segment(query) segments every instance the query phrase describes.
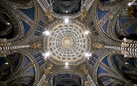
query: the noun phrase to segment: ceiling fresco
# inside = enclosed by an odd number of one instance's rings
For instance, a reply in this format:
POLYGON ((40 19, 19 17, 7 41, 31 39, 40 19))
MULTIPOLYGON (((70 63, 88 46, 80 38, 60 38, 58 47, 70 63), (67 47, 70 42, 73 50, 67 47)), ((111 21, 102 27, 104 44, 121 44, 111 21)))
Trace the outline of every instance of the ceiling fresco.
POLYGON ((137 48, 137 15, 137 1, 135 0, 2 0, 0 4, 0 86, 136 86, 137 84, 137 48))

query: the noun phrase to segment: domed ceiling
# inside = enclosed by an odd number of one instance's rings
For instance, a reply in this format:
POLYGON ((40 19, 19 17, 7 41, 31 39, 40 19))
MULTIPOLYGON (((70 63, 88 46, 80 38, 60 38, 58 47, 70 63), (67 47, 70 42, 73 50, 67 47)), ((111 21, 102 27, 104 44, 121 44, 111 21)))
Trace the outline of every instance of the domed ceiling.
POLYGON ((137 22, 136 18, 137 10, 136 8, 137 4, 137 0, 2 0, 0 4, 0 86, 136 86, 137 84, 137 59, 136 61, 137 54, 136 50, 137 44, 137 27, 136 29, 137 22))
POLYGON ((68 24, 61 20, 59 20, 54 23, 50 25, 49 24, 48 30, 50 30, 50 34, 49 37, 45 38, 48 44, 47 43, 46 50, 48 53, 49 51, 51 55, 49 59, 50 60, 54 63, 61 64, 65 64, 65 62, 69 62, 70 65, 75 65, 80 63, 84 61, 85 61, 86 58, 84 54, 86 52, 90 52, 90 37, 84 33, 88 30, 83 24, 76 20, 71 20, 70 19, 69 24, 68 24))

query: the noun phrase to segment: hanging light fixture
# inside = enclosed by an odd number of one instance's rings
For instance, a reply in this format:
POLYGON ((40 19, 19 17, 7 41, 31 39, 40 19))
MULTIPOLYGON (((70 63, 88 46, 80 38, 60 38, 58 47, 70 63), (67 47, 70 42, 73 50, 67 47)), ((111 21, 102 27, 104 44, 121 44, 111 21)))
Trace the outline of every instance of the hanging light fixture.
POLYGON ((65 18, 64 21, 66 24, 69 23, 69 19, 67 18, 65 18))

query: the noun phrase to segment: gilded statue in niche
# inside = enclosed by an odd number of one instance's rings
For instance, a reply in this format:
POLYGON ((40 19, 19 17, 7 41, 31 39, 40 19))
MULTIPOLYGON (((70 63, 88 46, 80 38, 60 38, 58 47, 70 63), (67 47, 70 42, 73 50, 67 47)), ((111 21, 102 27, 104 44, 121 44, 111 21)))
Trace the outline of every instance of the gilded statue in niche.
POLYGON ((92 46, 96 48, 103 48, 104 46, 104 44, 98 42, 94 42, 93 44, 92 42, 92 46))
POLYGON ((31 44, 30 43, 30 48, 38 48, 42 45, 41 44, 40 42, 36 42, 31 44))
POLYGON ((51 65, 45 69, 45 74, 48 75, 50 74, 52 69, 52 65, 51 65))
POLYGON ((82 20, 87 16, 87 12, 85 7, 84 6, 82 14, 80 18, 80 20, 82 20))
POLYGON ((54 20, 54 19, 50 12, 50 9, 48 9, 45 15, 49 18, 49 19, 54 20))
POLYGON ((84 66, 80 69, 82 69, 84 75, 87 75, 85 76, 89 75, 89 72, 87 68, 85 67, 87 66, 84 66))

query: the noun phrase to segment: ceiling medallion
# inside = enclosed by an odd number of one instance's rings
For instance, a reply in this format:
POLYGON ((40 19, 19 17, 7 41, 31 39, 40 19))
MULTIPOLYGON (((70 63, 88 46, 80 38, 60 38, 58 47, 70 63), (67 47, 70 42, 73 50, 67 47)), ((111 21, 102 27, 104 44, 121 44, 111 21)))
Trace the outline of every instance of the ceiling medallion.
POLYGON ((71 48, 73 45, 73 41, 72 37, 68 36, 64 37, 62 39, 62 46, 65 48, 71 48))
POLYGON ((75 65, 80 63, 84 61, 85 61, 84 54, 88 49, 88 39, 87 35, 84 34, 84 32, 85 26, 79 22, 74 20, 72 20, 67 24, 63 22, 65 21, 61 20, 58 20, 60 21, 56 21, 55 23, 48 27, 51 31, 50 31, 51 33, 47 40, 49 42, 47 42, 48 44, 47 49, 50 53, 51 57, 50 55, 49 61, 50 60, 55 63, 58 64, 64 64, 65 62, 69 62, 70 65, 75 65))

